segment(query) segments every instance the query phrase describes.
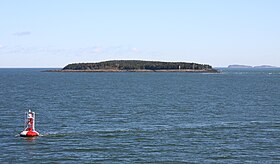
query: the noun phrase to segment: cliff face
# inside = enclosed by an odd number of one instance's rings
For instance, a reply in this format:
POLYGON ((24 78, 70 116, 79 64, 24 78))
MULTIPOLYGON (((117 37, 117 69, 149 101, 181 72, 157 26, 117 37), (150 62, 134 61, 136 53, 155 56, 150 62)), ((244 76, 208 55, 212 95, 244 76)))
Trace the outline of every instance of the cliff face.
POLYGON ((217 70, 215 70, 209 65, 193 63, 177 62, 166 62, 150 61, 130 60, 115 60, 111 61, 108 61, 96 63, 78 63, 70 64, 64 67, 63 70, 92 70, 128 70, 126 71, 133 70, 150 70, 154 71, 161 70, 192 70, 196 71, 201 70, 212 72, 211 71, 215 72, 217 70))

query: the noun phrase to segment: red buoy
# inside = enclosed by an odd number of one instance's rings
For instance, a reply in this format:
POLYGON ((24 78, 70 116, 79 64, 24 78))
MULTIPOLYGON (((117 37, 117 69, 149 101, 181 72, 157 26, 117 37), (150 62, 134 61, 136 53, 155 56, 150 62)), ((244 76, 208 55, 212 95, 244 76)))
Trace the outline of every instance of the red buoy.
POLYGON ((25 127, 24 132, 23 130, 20 134, 21 137, 32 137, 39 136, 39 134, 36 130, 35 132, 35 112, 31 112, 31 110, 27 111, 29 112, 25 112, 25 127))

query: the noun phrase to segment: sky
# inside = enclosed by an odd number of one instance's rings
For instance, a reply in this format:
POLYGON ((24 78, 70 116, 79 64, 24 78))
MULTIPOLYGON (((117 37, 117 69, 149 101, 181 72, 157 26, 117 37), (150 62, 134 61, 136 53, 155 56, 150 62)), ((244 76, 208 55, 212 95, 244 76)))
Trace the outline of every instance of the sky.
POLYGON ((267 65, 280 66, 280 0, 274 0, 39 0, 2 0, 0 4, 0 68, 36 68, 63 67, 69 63, 96 62, 111 60, 147 60, 193 62, 207 64, 217 67, 223 67, 231 64, 258 65, 267 65))

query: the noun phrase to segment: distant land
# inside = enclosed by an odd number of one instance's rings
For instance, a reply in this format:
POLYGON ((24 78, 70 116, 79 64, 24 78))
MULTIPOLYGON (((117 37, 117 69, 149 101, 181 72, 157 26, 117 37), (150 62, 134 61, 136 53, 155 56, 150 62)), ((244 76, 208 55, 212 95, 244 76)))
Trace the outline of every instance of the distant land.
POLYGON ((279 67, 267 65, 254 66, 242 65, 230 65, 226 68, 279 68, 279 67))
POLYGON ((212 66, 205 64, 192 63, 180 62, 168 62, 152 61, 130 60, 110 60, 112 61, 107 61, 95 63, 77 63, 69 64, 62 69, 60 70, 49 70, 46 72, 201 72, 214 73, 218 73, 218 71, 217 70, 212 68, 212 66))
POLYGON ((279 68, 279 67, 267 65, 263 65, 259 66, 254 66, 254 68, 279 68))

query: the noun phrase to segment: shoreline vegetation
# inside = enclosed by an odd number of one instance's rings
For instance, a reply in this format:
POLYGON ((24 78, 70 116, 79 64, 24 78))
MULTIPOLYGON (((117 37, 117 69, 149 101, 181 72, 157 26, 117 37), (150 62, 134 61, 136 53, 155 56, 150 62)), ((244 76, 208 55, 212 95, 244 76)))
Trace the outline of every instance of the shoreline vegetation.
POLYGON ((114 60, 110 61, 107 61, 95 63, 77 63, 69 64, 62 69, 60 70, 48 70, 44 72, 187 72, 208 73, 218 73, 218 71, 217 70, 212 68, 212 66, 205 64, 192 63, 180 62, 166 62, 152 61, 130 60, 114 60))

